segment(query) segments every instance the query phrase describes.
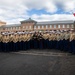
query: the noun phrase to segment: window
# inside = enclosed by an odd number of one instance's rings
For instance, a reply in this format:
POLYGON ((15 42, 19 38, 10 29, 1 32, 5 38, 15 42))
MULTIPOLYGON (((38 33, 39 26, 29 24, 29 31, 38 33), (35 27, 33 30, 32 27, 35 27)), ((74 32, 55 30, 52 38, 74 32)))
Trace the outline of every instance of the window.
POLYGON ((50 28, 52 28, 52 25, 50 25, 50 28))
POLYGON ((13 27, 12 27, 13 29, 15 28, 13 27))
POLYGON ((26 26, 26 29, 28 29, 28 26, 26 26))
POLYGON ((7 30, 7 28, 4 29, 7 30))
POLYGON ((10 29, 12 30, 12 26, 10 29))
POLYGON ((46 29, 48 29, 48 25, 46 25, 46 29))
POLYGON ((67 25, 67 28, 69 28, 69 25, 67 25))
POLYGON ((54 28, 56 28, 56 25, 54 25, 54 28))
POLYGON ((65 25, 61 26, 64 28, 65 28, 65 25))
POLYGON ((40 26, 38 26, 38 29, 40 29, 40 26))
POLYGON ((42 26, 42 30, 44 27, 45 26, 42 26))
POLYGON ((34 29, 36 29, 36 26, 34 26, 34 29))
POLYGON ((20 27, 19 28, 20 30, 20 27))
POLYGON ((60 25, 58 25, 58 28, 60 28, 60 25))
POLYGON ((7 29, 10 30, 10 28, 7 29))
POLYGON ((74 25, 72 23, 71 27, 74 28, 74 25))
POLYGON ((18 29, 18 27, 15 28, 18 29))
POLYGON ((23 26, 23 30, 25 27, 26 26, 23 26))
POLYGON ((9 28, 6 29, 9 30, 9 28))
POLYGON ((31 29, 31 26, 28 27, 31 29))
POLYGON ((0 28, 1 31, 3 29, 1 28, 0 28))

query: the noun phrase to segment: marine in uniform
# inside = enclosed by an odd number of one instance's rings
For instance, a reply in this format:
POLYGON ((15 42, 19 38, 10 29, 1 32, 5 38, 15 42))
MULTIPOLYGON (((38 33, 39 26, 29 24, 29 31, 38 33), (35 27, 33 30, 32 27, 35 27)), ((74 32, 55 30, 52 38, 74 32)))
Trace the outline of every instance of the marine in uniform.
POLYGON ((38 47, 39 49, 43 49, 43 41, 42 34, 40 32, 38 35, 38 47))
POLYGON ((27 35, 27 49, 30 49, 30 44, 31 34, 29 32, 27 35))
POLYGON ((2 34, 0 32, 0 52, 2 52, 2 34))
POLYGON ((34 49, 38 49, 38 34, 39 33, 35 32, 32 39, 33 39, 33 47, 34 49))
POLYGON ((64 51, 68 51, 69 47, 69 39, 70 37, 69 32, 66 31, 64 34, 65 34, 64 39, 64 51))
POLYGON ((51 49, 51 39, 52 41, 51 37, 51 33, 49 33, 49 49, 51 49))
POLYGON ((33 37, 33 33, 31 31, 30 36, 30 49, 32 49, 33 45, 32 47, 33 44, 32 39, 33 37))
POLYGON ((45 50, 47 47, 47 35, 45 31, 43 34, 44 41, 43 42, 43 46, 45 50))
POLYGON ((19 46, 20 48, 18 49, 23 50, 23 36, 22 31, 19 36, 19 46))
POLYGON ((70 48, 69 52, 73 53, 74 55, 75 53, 75 33, 73 31, 70 35, 70 48))
POLYGON ((13 41, 14 43, 13 44, 14 48, 13 46, 13 51, 17 51, 18 49, 18 42, 17 44, 18 40, 18 36, 17 33, 14 33, 13 37, 13 41))
POLYGON ((9 50, 8 41, 9 43, 9 38, 8 34, 4 34, 6 35, 3 35, 3 40, 2 38, 3 46, 3 50, 4 52, 8 52, 9 50))
POLYGON ((57 39, 56 49, 60 50, 61 45, 60 42, 60 33, 57 33, 56 39, 57 39))
POLYGON ((9 34, 9 50, 12 51, 13 51, 13 34, 9 34))

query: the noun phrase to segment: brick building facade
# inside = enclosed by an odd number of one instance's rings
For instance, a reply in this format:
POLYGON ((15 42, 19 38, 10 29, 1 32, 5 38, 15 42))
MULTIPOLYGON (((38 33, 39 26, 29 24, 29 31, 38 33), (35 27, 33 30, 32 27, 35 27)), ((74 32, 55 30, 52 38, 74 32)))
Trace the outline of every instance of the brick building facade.
POLYGON ((6 22, 0 21, 0 26, 6 25, 6 22))
POLYGON ((15 31, 13 32, 20 31, 44 31, 57 30, 66 30, 64 31, 71 30, 75 30, 75 24, 73 20, 57 21, 52 21, 38 22, 36 21, 31 19, 30 17, 29 19, 19 22, 22 24, 18 24, 6 25, 6 22, 5 25, 1 25, 0 28, 0 32, 8 32, 15 31))

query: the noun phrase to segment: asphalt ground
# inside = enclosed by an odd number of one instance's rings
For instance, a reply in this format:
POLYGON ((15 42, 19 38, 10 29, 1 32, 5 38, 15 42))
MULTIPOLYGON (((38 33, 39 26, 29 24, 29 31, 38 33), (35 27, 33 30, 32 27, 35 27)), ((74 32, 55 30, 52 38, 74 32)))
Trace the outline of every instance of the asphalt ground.
POLYGON ((75 75, 75 55, 71 54, 67 52, 63 52, 58 50, 59 51, 55 50, 29 50, 27 51, 12 52, 8 53, 0 53, 0 75, 75 75))

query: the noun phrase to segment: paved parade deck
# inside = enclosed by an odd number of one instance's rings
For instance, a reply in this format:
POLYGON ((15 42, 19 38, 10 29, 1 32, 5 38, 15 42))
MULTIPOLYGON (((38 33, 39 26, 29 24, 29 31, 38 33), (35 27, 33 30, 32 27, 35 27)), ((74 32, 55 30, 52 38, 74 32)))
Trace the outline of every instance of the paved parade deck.
POLYGON ((0 75, 75 75, 75 55, 65 52, 54 50, 29 50, 27 51, 14 52, 8 53, 0 53, 0 75))

